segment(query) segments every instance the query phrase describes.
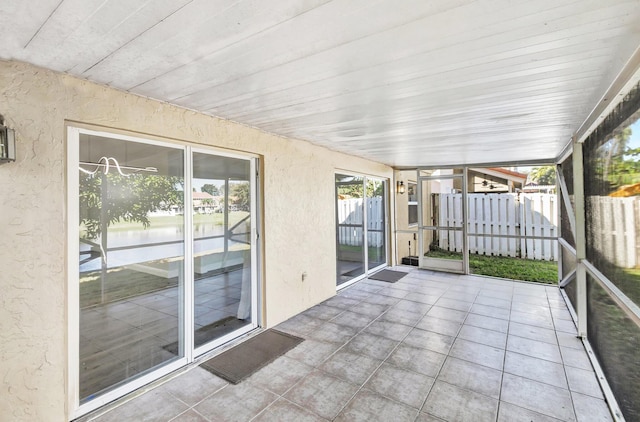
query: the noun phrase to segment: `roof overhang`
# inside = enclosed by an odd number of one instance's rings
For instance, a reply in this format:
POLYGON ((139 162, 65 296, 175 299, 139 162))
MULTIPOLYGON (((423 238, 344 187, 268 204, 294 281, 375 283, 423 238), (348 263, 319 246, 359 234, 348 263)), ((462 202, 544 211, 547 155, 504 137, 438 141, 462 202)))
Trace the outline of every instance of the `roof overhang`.
POLYGON ((271 133, 302 140, 398 167, 553 161, 573 138, 588 131, 638 70, 637 53, 640 42, 640 3, 622 0, 560 2, 549 0, 515 2, 504 0, 369 1, 287 0, 268 4, 248 0, 234 1, 191 0, 122 2, 100 1, 43 0, 36 2, 7 2, 0 15, 0 58, 26 62, 255 127, 271 133))

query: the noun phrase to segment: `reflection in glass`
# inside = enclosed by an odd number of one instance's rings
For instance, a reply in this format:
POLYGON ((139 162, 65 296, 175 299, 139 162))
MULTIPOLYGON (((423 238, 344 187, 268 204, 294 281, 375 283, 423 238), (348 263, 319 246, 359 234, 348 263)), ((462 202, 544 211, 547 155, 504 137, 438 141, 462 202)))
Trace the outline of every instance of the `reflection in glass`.
POLYGON ((560 216, 561 220, 561 234, 562 238, 575 248, 575 238, 571 228, 569 217, 569 209, 571 209, 575 219, 574 181, 573 178, 573 156, 571 155, 561 163, 560 167, 565 183, 567 192, 566 193, 569 197, 570 204, 565 204, 563 195, 559 195, 559 198, 561 206, 561 212, 560 216))
POLYGON ((638 119, 640 112, 636 112, 633 116, 609 134, 600 138, 590 137, 585 144, 585 203, 587 230, 587 258, 593 264, 637 304, 640 304, 640 252, 638 237, 638 228, 640 224, 640 125, 638 119))
POLYGON ((199 153, 193 153, 193 210, 195 305, 194 345, 197 347, 251 324, 251 262, 250 161, 199 153))
POLYGON ((342 284, 365 273, 364 262, 364 179, 360 177, 337 174, 335 179, 336 187, 337 247, 337 285, 342 284))
POLYGON ((386 185, 385 181, 368 178, 366 191, 367 199, 367 221, 368 269, 375 268, 386 263, 385 220, 385 202, 386 192, 385 194, 386 185))
POLYGON ((183 150, 81 134, 79 143, 80 163, 106 163, 105 156, 113 166, 80 164, 79 187, 80 238, 79 243, 80 354, 79 382, 81 403, 182 355, 185 349, 180 342, 181 313, 181 297, 183 293, 184 225, 183 150))

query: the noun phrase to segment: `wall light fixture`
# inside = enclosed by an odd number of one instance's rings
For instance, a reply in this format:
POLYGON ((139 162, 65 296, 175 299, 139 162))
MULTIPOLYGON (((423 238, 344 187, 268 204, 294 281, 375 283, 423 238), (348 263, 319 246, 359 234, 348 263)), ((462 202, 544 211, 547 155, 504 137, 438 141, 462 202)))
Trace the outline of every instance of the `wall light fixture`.
POLYGON ((15 161, 16 159, 15 130, 9 128, 4 125, 4 118, 0 115, 0 164, 8 162, 15 161))

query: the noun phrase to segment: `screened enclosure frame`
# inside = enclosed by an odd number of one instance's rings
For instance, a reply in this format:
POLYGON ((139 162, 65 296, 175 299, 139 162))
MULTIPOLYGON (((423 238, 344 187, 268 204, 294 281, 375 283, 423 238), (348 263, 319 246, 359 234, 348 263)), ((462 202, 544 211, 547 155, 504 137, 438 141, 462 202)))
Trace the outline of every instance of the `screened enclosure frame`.
MULTIPOLYGON (((588 193, 594 196, 587 205, 586 179, 587 175, 585 165, 594 166, 593 155, 611 139, 624 128, 633 123, 630 119, 640 113, 640 84, 630 87, 621 102, 602 112, 601 123, 593 128, 592 132, 586 132, 574 138, 566 150, 557 160, 557 179, 561 194, 560 211, 567 214, 570 231, 564 231, 561 227, 559 270, 560 288, 578 328, 578 333, 587 351, 613 416, 615 420, 626 420, 618 398, 635 394, 623 390, 630 389, 637 392, 638 386, 637 374, 627 380, 618 380, 614 374, 608 374, 597 355, 622 362, 626 361, 627 356, 609 356, 606 350, 597 350, 591 342, 599 343, 599 339, 591 337, 591 327, 596 324, 591 318, 600 319, 602 324, 602 316, 590 309, 594 304, 589 292, 593 287, 601 290, 606 299, 622 313, 624 319, 630 324, 635 324, 636 332, 640 329, 640 307, 590 259, 588 248, 598 251, 589 236, 595 236, 587 233, 587 225, 592 223, 586 209, 603 194, 588 193), (572 185, 568 185, 563 173, 563 166, 571 166, 572 185), (576 261, 574 269, 563 268, 566 256, 576 261), (568 233, 572 234, 574 243, 564 235, 568 233), (573 197, 573 205, 570 196, 570 191, 573 197), (590 154, 588 159, 586 148, 590 154)), ((628 405, 628 399, 625 405, 626 412, 631 412, 633 418, 637 417, 639 409, 628 405)), ((590 180, 589 191, 597 189, 590 180)), ((588 168, 591 175, 595 174, 595 168, 588 168)), ((609 215, 607 219, 615 219, 614 215, 609 215)), ((600 305, 603 313, 605 305, 600 305)), ((635 230, 640 229, 636 223, 635 230)), ((639 79, 637 74, 633 80, 639 79)), ((597 345, 598 349, 604 346, 597 345)))
MULTIPOLYGON (((468 180, 471 168, 478 169, 494 167, 531 166, 544 166, 554 164, 554 160, 530 160, 532 161, 486 163, 454 166, 423 166, 416 168, 403 168, 398 170, 406 172, 414 172, 418 190, 418 225, 405 229, 398 229, 396 224, 396 253, 399 249, 398 244, 399 235, 415 234, 418 245, 418 264, 420 268, 464 274, 471 274, 470 261, 471 250, 471 243, 470 239, 485 238, 493 240, 498 239, 517 242, 546 241, 555 242, 559 239, 559 235, 514 234, 489 232, 479 232, 471 229, 469 202, 470 195, 476 194, 470 191, 468 180), (461 195, 461 208, 462 222, 459 227, 454 227, 426 224, 423 217, 423 209, 426 205, 421 181, 453 180, 461 179, 459 194, 461 195), (461 257, 459 261, 460 265, 433 267, 422 266, 421 262, 428 262, 423 257, 425 250, 423 234, 425 230, 438 231, 450 231, 459 233, 461 237, 461 257), (455 174, 431 175, 422 175, 421 172, 456 169, 462 172, 455 174)), ((400 262, 400 257, 396 255, 396 261, 400 262)), ((520 246, 516 246, 520 254, 520 246)), ((430 258, 432 262, 438 258, 430 258)))

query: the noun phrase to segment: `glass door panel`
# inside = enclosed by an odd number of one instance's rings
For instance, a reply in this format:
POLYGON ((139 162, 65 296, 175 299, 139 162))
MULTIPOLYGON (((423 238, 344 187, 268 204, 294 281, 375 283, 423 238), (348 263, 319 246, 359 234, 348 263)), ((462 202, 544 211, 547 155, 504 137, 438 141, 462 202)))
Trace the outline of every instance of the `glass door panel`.
POLYGON ((451 169, 444 170, 431 170, 428 177, 421 177, 419 182, 421 209, 420 238, 419 245, 421 250, 419 263, 421 268, 457 272, 464 272, 464 211, 463 202, 463 170, 451 169))
POLYGON ((194 256, 193 260, 194 294, 194 347, 198 347, 248 326, 252 326, 251 218, 251 171, 250 160, 193 152, 193 176, 192 183, 194 256))
POLYGON ((336 210, 337 232, 337 285, 340 285, 364 274, 365 270, 364 227, 364 177, 336 174, 336 210))
POLYGON ((366 191, 367 197, 367 234, 368 269, 372 269, 386 264, 386 240, 385 236, 386 220, 385 213, 386 183, 382 180, 367 178, 367 187, 366 191))
POLYGON ((80 133, 79 142, 79 324, 79 395, 81 403, 113 389, 183 356, 186 350, 182 341, 184 281, 184 150, 180 149, 80 133))

